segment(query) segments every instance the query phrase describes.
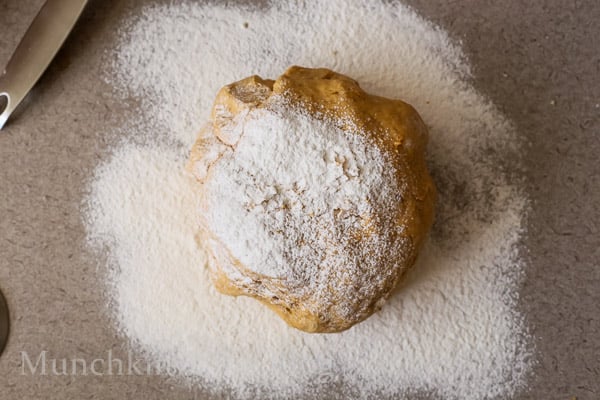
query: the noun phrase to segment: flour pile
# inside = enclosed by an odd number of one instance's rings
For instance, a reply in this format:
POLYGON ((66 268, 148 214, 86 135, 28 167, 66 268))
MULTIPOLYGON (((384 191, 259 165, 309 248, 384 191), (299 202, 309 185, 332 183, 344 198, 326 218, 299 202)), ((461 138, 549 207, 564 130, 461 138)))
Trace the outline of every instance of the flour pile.
POLYGON ((397 2, 320 0, 308 3, 275 4, 263 10, 189 3, 144 7, 141 13, 126 22, 109 68, 110 81, 118 95, 138 100, 141 106, 128 125, 121 127, 128 137, 94 173, 84 214, 92 247, 108 252, 108 279, 115 315, 122 332, 151 360, 162 360, 213 392, 231 389, 237 397, 250 398, 262 393, 270 396, 325 395, 333 388, 347 396, 407 396, 422 392, 453 399, 508 398, 524 386, 532 363, 527 330, 515 309, 522 263, 517 250, 528 201, 517 184, 500 167, 506 159, 518 159, 519 140, 510 125, 494 107, 467 83, 471 73, 460 49, 440 30, 397 2), (272 78, 292 64, 328 68, 355 78, 367 92, 408 101, 417 109, 430 128, 429 163, 439 191, 436 224, 410 279, 376 315, 340 334, 306 334, 291 328, 255 300, 218 295, 210 284, 203 253, 194 240, 196 226, 195 181, 183 169, 189 149, 208 114, 216 91, 224 84, 255 74, 272 78))

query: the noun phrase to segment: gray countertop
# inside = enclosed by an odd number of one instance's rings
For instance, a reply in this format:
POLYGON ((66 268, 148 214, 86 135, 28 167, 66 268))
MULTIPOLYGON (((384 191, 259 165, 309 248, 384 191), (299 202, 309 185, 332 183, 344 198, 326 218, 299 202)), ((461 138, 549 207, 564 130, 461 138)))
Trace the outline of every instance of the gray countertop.
MULTIPOLYGON (((534 207, 528 223, 529 264, 519 304, 535 336, 539 360, 528 392, 522 393, 517 399, 600 399, 600 161, 600 2, 594 0, 574 1, 549 0, 532 5, 519 1, 478 1, 436 2, 428 0, 407 0, 421 14, 444 27, 455 38, 461 40, 473 66, 475 86, 494 101, 530 142, 526 157, 526 176, 534 207)), ((101 127, 120 121, 122 114, 99 77, 101 55, 115 39, 114 31, 124 13, 135 9, 141 1, 93 0, 68 42, 11 124, 0 135, 0 287, 8 300, 13 324, 9 345, 0 359, 0 399, 67 398, 205 398, 199 389, 189 389, 161 376, 60 376, 23 374, 22 351, 33 357, 47 350, 48 356, 91 359, 104 356, 109 348, 116 356, 126 354, 123 340, 116 334, 104 305, 105 300, 99 281, 101 273, 85 246, 79 210, 86 179, 108 149, 109 139, 101 127)), ((39 0, 0 0, 0 65, 4 65, 43 1, 39 0)))

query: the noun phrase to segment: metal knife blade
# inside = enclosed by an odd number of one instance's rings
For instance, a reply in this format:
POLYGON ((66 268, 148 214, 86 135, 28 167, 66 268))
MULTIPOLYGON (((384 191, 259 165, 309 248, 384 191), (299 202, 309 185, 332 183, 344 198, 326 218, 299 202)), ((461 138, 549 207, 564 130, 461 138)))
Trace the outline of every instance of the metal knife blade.
POLYGON ((66 39, 89 0, 47 0, 31 24, 23 38, 13 54, 3 73, 0 77, 0 129, 2 129, 10 116, 42 75, 66 39))

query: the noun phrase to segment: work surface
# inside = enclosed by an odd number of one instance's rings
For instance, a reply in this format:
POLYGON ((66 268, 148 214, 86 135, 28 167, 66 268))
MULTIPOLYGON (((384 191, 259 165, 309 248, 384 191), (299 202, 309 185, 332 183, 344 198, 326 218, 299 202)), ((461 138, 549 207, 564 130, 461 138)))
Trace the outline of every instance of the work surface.
MULTIPOLYGON (((487 96, 516 124, 518 131, 530 141, 525 160, 529 194, 533 202, 525 244, 529 261, 519 303, 535 338, 538 362, 528 391, 517 397, 521 399, 600 399, 600 207, 600 164, 597 160, 600 153, 600 3, 593 0, 577 2, 549 1, 536 7, 519 2, 469 1, 441 3, 425 0, 409 0, 410 4, 424 16, 446 28, 454 39, 461 40, 473 66, 474 85, 487 96)), ((200 389, 189 389, 163 376, 74 376, 32 375, 23 363, 24 352, 34 361, 45 350, 50 358, 86 359, 107 358, 107 352, 126 360, 127 352, 106 311, 100 271, 85 246, 80 207, 87 179, 109 146, 104 127, 120 122, 119 105, 109 96, 110 88, 100 79, 103 55, 114 41, 116 28, 124 14, 136 10, 140 3, 111 0, 92 1, 70 39, 26 102, 0 136, 0 286, 8 301, 12 322, 10 342, 0 360, 0 399, 57 398, 204 398, 200 389)), ((0 0, 0 65, 4 65, 43 1, 39 0, 0 0)))

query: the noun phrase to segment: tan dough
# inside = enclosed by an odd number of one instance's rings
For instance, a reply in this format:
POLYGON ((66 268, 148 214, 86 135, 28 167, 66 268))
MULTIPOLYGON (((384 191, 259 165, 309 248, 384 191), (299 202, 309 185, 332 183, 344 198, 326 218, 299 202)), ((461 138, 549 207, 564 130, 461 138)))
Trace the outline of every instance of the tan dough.
MULTIPOLYGON (((364 92, 354 80, 329 70, 291 67, 275 81, 253 76, 226 86, 218 93, 213 109, 211 121, 192 148, 189 167, 199 181, 202 203, 202 185, 210 176, 210 169, 226 151, 230 151, 242 133, 243 118, 249 110, 266 107, 275 96, 283 96, 288 103, 304 109, 316 118, 326 117, 341 122, 349 120, 384 152, 390 156, 399 186, 407 188, 400 201, 394 206, 381 212, 393 218, 399 228, 389 236, 389 241, 400 240, 408 244, 386 254, 373 255, 378 261, 371 273, 380 279, 374 279, 373 287, 362 295, 348 297, 339 295, 334 289, 345 282, 330 281, 331 293, 319 296, 317 302, 314 296, 299 296, 294 290, 266 276, 258 276, 232 256, 228 250, 229 244, 220 242, 205 225, 199 231, 199 241, 209 251, 211 277, 217 289, 224 294, 252 296, 272 309, 291 326, 309 332, 340 332, 363 320, 379 309, 397 284, 413 264, 433 220, 435 188, 426 166, 425 154, 428 137, 425 125, 415 110, 404 102, 371 95, 364 92), (351 310, 340 313, 338 309, 351 310)), ((346 268, 341 264, 335 268, 346 268)))

